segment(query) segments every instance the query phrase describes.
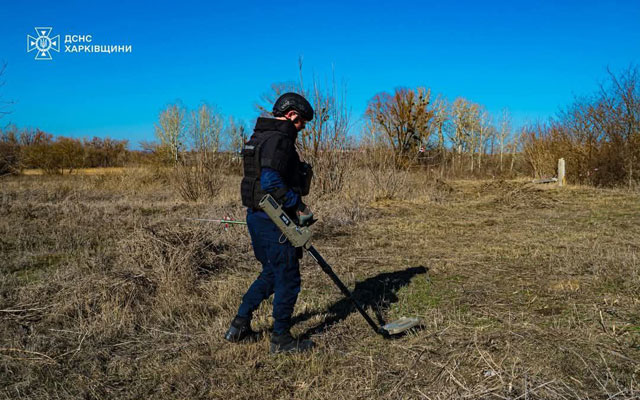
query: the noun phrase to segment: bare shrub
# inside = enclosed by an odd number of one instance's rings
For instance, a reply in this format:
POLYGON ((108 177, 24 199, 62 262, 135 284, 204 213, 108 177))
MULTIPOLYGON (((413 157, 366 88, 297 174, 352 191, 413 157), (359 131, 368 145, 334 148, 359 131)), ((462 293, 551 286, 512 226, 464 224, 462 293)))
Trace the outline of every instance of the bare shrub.
POLYGON ((370 218, 375 213, 362 198, 340 198, 314 203, 314 212, 321 216, 317 224, 314 225, 314 240, 320 240, 324 238, 332 238, 349 233, 351 229, 370 218))
POLYGON ((540 123, 527 127, 522 135, 524 156, 536 176, 553 175, 558 158, 565 158, 568 166, 567 179, 572 182, 608 186, 624 183, 631 187, 640 182, 638 171, 640 167, 640 94, 639 73, 637 67, 632 67, 618 75, 609 72, 609 81, 607 85, 601 85, 599 93, 590 97, 578 98, 556 118, 545 124, 540 123))
POLYGON ((441 204, 448 204, 458 197, 458 191, 453 186, 443 179, 437 178, 433 179, 429 178, 425 179, 425 176, 421 173, 418 174, 412 173, 407 183, 407 185, 413 188, 412 193, 414 198, 428 198, 431 202, 441 204))
POLYGON ((326 150, 314 157, 309 159, 313 166, 314 175, 313 186, 313 190, 318 196, 340 193, 345 185, 346 176, 347 172, 351 166, 349 155, 344 148, 340 149, 335 148, 330 150, 326 150))
POLYGON ((409 175, 409 165, 398 161, 398 156, 386 146, 374 143, 362 148, 355 158, 349 180, 349 185, 346 194, 348 198, 355 199, 360 199, 363 201, 372 201, 402 197, 406 193, 408 188, 407 184, 409 175))
POLYGON ((538 178, 553 176, 555 175, 555 163, 554 144, 558 141, 553 139, 553 134, 550 127, 539 122, 538 124, 526 127, 522 129, 521 136, 523 144, 523 154, 525 159, 532 171, 534 176, 538 178))
POLYGON ((5 130, 0 130, 0 176, 8 174, 15 174, 20 172, 20 148, 18 138, 17 130, 14 125, 5 130))
POLYGON ((144 226, 136 230, 129 236, 119 241, 118 264, 119 268, 149 280, 161 290, 168 290, 173 287, 180 287, 187 293, 195 287, 200 276, 223 272, 236 267, 238 257, 229 257, 229 253, 243 253, 249 250, 248 239, 242 229, 232 229, 225 231, 215 224, 190 223, 186 225, 169 225, 165 223, 158 223, 144 226))
POLYGON ((218 163, 213 160, 205 162, 201 160, 193 164, 187 163, 181 163, 172 168, 171 182, 182 198, 187 201, 195 201, 205 198, 213 198, 219 193, 222 180, 221 174, 218 170, 218 163))

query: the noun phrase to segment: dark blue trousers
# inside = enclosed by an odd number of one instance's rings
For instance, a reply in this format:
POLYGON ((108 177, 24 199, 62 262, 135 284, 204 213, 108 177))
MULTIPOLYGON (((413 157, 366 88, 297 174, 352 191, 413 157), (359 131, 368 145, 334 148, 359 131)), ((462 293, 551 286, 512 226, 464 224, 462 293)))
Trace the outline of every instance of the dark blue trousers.
POLYGON ((301 281, 298 260, 295 249, 282 234, 275 224, 262 212, 247 211, 247 223, 255 256, 262 265, 262 271, 250 287, 244 296, 237 315, 244 318, 251 318, 252 314, 258 307, 262 301, 274 294, 273 304, 274 334, 282 334, 289 330, 291 323, 291 318, 300 288, 301 281))

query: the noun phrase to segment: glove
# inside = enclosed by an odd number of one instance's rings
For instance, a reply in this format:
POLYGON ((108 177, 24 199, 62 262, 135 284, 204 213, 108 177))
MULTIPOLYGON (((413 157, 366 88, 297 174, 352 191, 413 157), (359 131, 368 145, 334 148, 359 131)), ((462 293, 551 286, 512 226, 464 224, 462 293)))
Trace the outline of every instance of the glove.
POLYGON ((313 213, 308 206, 301 202, 296 213, 298 218, 298 224, 301 226, 309 226, 318 221, 312 217, 314 217, 313 213))

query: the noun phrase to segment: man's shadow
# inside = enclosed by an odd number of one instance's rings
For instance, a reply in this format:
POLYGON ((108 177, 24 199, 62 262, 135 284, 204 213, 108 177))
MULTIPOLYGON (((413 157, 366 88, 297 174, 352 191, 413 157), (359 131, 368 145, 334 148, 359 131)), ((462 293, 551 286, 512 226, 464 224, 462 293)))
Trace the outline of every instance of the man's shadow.
MULTIPOLYGON (((408 268, 406 270, 379 274, 376 276, 357 283, 351 293, 355 299, 368 313, 372 309, 380 327, 386 323, 382 315, 391 305, 399 300, 396 294, 401 288, 408 285, 414 276, 427 273, 428 268, 421 266, 408 268)), ((322 332, 338 322, 344 319, 350 314, 357 311, 350 299, 343 297, 342 299, 330 305, 326 311, 329 315, 322 323, 310 328, 301 335, 305 337, 322 332)), ((320 312, 308 312, 296 315, 292 319, 292 324, 294 324, 305 321, 316 315, 320 314, 320 312)))

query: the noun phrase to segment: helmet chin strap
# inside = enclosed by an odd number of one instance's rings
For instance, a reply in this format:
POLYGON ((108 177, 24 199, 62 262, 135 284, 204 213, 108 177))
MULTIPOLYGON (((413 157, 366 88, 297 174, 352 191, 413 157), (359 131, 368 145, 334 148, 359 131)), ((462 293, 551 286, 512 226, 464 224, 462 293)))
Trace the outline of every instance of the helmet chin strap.
POLYGON ((295 115, 292 117, 288 117, 286 114, 283 118, 288 120, 295 124, 296 122, 300 120, 301 117, 297 111, 293 111, 295 112, 295 115))
POLYGON ((290 118, 286 115, 280 116, 281 117, 276 117, 276 119, 285 120, 289 120, 291 123, 296 124, 301 118, 298 112, 296 110, 295 115, 295 116, 290 118))

